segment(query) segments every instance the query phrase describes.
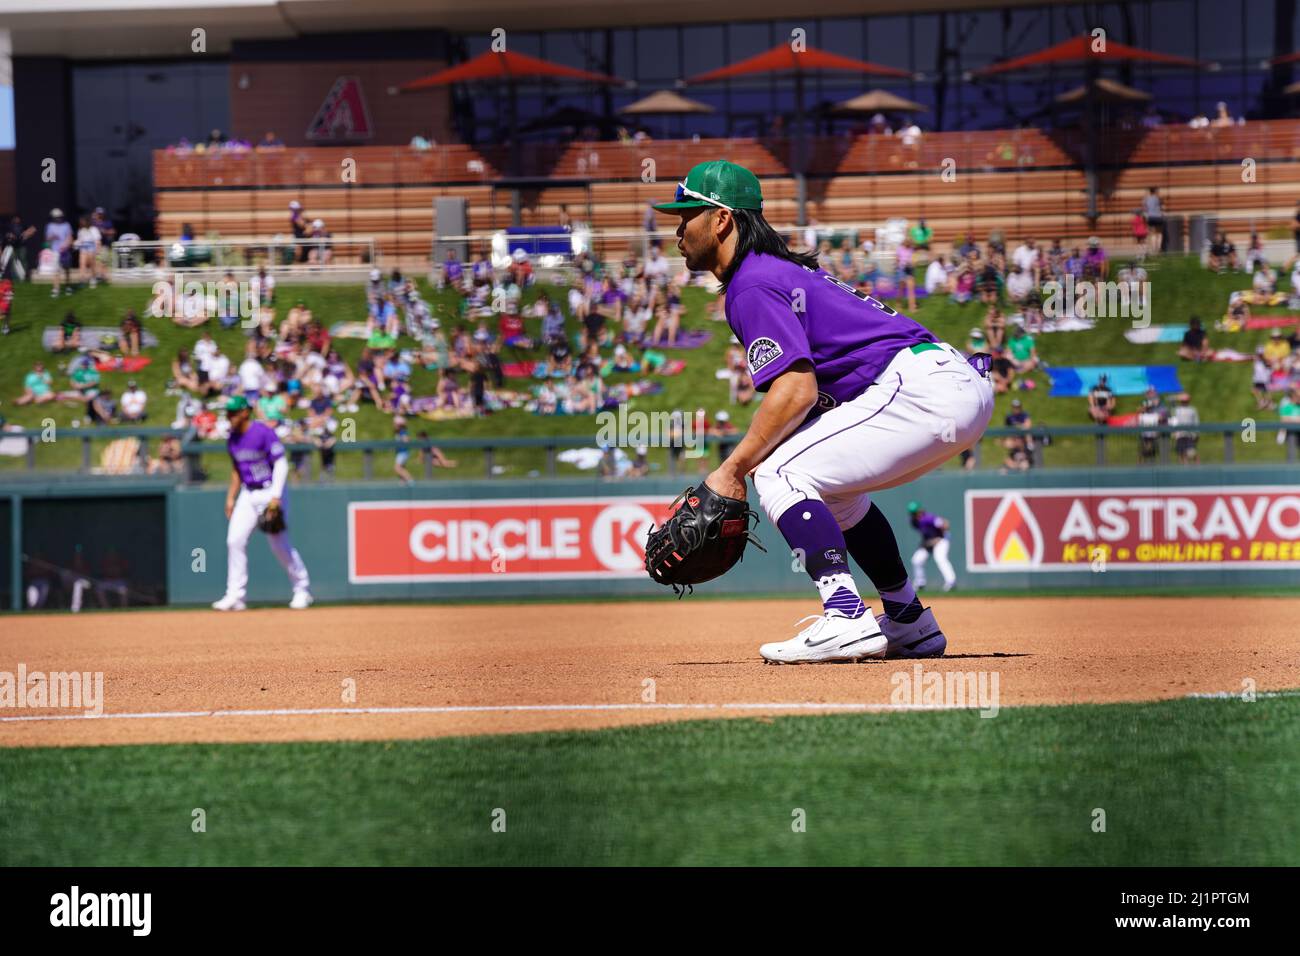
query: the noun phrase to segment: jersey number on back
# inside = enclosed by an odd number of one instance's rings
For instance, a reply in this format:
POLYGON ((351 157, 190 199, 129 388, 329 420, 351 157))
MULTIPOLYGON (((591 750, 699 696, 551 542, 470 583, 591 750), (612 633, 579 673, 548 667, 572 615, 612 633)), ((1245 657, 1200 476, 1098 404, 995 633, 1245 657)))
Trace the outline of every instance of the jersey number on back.
POLYGON ((894 316, 899 314, 896 310, 870 295, 855 288, 828 273, 822 272, 822 278, 826 279, 845 291, 876 308, 888 316, 894 316))

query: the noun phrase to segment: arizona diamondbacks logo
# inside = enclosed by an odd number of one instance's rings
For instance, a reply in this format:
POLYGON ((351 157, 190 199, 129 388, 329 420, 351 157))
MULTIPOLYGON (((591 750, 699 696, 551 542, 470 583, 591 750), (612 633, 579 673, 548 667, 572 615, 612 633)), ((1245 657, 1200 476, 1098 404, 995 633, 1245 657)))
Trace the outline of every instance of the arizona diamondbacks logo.
POLYGON ((340 76, 336 80, 306 131, 306 138, 314 142, 372 138, 372 130, 369 116, 359 79, 354 76, 340 76))
POLYGON ((756 339, 750 344, 747 355, 747 360, 751 374, 755 374, 762 368, 778 358, 783 354, 783 350, 773 339, 766 337, 761 337, 756 339))

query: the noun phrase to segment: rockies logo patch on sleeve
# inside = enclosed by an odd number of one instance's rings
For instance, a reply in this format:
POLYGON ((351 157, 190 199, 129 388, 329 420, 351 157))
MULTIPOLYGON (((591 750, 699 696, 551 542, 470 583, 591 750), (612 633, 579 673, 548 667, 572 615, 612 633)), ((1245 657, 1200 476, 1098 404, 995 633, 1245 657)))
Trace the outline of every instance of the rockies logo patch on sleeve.
POLYGON ((773 339, 766 337, 761 337, 754 340, 748 348, 747 359, 751 374, 755 374, 762 368, 778 358, 783 354, 783 350, 773 339))

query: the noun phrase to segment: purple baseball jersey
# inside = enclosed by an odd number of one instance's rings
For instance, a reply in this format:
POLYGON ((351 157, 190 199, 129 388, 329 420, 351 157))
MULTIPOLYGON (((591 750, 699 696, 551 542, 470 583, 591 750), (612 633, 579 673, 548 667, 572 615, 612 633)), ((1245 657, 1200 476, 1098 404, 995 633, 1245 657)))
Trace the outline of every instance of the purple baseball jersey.
POLYGON ((244 486, 253 490, 269 486, 272 479, 272 465, 285 455, 284 447, 272 429, 262 422, 252 421, 241 435, 231 435, 227 441, 228 452, 244 486))
POLYGON ((922 510, 912 516, 912 525, 919 533, 924 541, 935 538, 942 538, 946 536, 946 530, 938 524, 942 519, 938 515, 922 510))
POLYGON ((899 351, 918 344, 938 341, 926 328, 881 302, 858 291, 819 269, 814 270, 774 256, 752 253, 745 257, 729 284, 725 302, 728 323, 744 345, 749 369, 756 388, 765 392, 773 380, 801 358, 813 364, 819 391, 814 415, 857 397, 877 379, 899 351))

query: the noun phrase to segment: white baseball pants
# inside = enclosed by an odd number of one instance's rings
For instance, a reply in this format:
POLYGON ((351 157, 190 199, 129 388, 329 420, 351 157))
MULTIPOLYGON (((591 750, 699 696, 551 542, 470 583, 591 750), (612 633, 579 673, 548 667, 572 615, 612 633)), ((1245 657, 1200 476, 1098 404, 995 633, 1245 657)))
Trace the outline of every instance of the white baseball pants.
MULTIPOLYGON (((227 537, 228 563, 227 596, 243 600, 246 595, 248 574, 247 567, 247 549, 249 540, 256 529, 259 517, 273 496, 271 488, 251 490, 243 486, 238 496, 229 521, 227 537)), ((308 572, 301 557, 292 544, 288 530, 278 534, 266 536, 273 553, 288 575, 294 593, 309 590, 310 584, 308 572)), ((281 506, 287 522, 289 517, 287 492, 281 499, 281 506)))
POLYGON ((842 529, 854 527, 870 508, 870 492, 902 485, 938 467, 978 441, 993 416, 992 384, 972 367, 961 352, 947 344, 900 351, 872 385, 854 400, 828 410, 790 435, 758 468, 753 479, 762 507, 775 525, 786 510, 805 499, 823 500, 842 529))
POLYGON ((925 587, 927 582, 926 569, 928 558, 932 555, 943 579, 945 587, 951 588, 956 583, 956 575, 948 556, 950 544, 948 538, 942 538, 935 543, 932 550, 928 550, 923 546, 917 548, 912 557, 912 565, 913 569, 912 582, 915 587, 925 587))

